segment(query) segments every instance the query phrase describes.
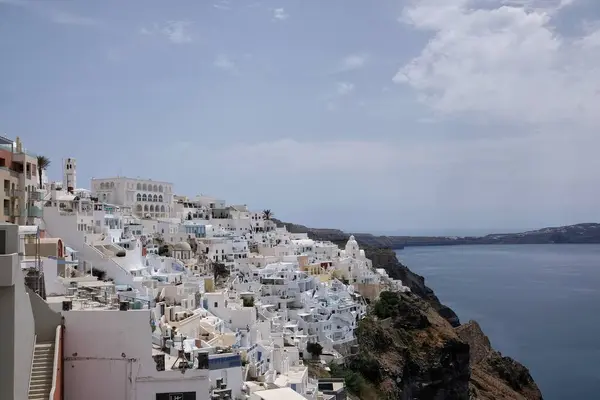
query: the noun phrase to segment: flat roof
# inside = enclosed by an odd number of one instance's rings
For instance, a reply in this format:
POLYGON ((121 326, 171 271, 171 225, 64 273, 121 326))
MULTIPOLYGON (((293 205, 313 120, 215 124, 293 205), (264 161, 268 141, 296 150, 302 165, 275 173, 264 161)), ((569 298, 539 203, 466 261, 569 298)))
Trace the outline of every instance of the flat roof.
POLYGON ((287 388, 283 388, 267 390, 256 391, 252 394, 259 396, 262 400, 306 400, 306 398, 290 388, 286 387, 287 388))
POLYGON ((18 230, 19 235, 38 235, 39 231, 39 227, 36 225, 19 225, 18 230))

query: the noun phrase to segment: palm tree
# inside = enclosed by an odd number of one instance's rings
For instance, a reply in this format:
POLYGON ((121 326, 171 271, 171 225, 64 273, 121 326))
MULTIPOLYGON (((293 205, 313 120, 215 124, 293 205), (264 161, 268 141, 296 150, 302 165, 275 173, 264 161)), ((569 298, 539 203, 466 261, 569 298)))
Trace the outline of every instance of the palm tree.
POLYGON ((41 189, 43 188, 42 175, 43 171, 47 169, 51 163, 51 161, 46 157, 42 155, 38 155, 40 156, 37 156, 37 164, 39 180, 39 188, 41 189))
POLYGON ((267 210, 263 210, 262 216, 263 214, 263 219, 267 220, 271 220, 271 219, 273 216, 273 214, 271 210, 269 209, 265 209, 267 210))

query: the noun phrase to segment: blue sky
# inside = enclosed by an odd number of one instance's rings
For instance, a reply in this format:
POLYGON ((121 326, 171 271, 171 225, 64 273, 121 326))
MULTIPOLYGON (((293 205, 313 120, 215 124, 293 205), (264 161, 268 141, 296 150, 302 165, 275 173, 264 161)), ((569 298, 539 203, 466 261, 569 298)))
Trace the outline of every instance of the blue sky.
POLYGON ((598 220, 599 169, 598 140, 600 73, 600 6, 591 0, 455 0, 377 1, 341 0, 319 1, 122 1, 0 0, 0 132, 10 137, 20 136, 28 148, 53 160, 50 175, 59 180, 61 158, 74 156, 78 161, 78 185, 88 187, 90 178, 122 175, 172 181, 181 195, 208 194, 258 209, 271 208, 279 218, 313 226, 336 227, 352 230, 416 232, 459 229, 518 229, 598 220))

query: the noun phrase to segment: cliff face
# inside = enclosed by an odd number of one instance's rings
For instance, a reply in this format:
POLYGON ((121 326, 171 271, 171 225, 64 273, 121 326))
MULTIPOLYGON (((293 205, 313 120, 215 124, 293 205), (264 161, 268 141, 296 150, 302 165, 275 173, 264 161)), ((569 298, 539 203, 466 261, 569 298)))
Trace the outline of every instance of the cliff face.
POLYGON ((475 320, 470 322, 455 329, 461 340, 467 343, 470 347, 471 376, 470 387, 472 398, 481 399, 541 399, 541 394, 526 367, 510 358, 503 356, 492 348, 489 340, 475 320))
MULTIPOLYGON (((358 353, 349 357, 344 366, 332 366, 332 375, 345 378, 348 389, 365 400, 402 399, 409 400, 416 399, 449 400, 455 399, 510 400, 541 400, 542 396, 526 367, 494 350, 478 324, 472 321, 462 326, 455 312, 442 304, 432 290, 425 285, 425 279, 400 263, 392 249, 373 246, 371 242, 355 235, 359 244, 375 267, 385 269, 389 276, 400 280, 412 290, 408 293, 383 292, 379 300, 372 304, 368 316, 361 321, 356 332, 359 346, 358 353)), ((349 235, 341 231, 332 229, 311 229, 300 225, 285 224, 290 232, 307 233, 315 240, 329 240, 341 246, 348 240, 349 235)))
POLYGON ((399 262, 394 251, 388 248, 379 248, 365 247, 365 254, 373 263, 374 267, 385 269, 389 276, 395 279, 400 279, 404 285, 409 287, 413 293, 425 300, 444 318, 454 327, 461 325, 459 319, 455 312, 447 306, 443 305, 431 289, 425 285, 425 278, 415 273, 399 262))
POLYGON ((348 372, 359 374, 366 381, 361 384, 351 383, 351 388, 363 399, 437 399, 441 400, 464 399, 492 399, 537 400, 543 398, 526 368, 508 357, 503 357, 491 348, 490 343, 477 324, 472 322, 454 329, 427 301, 414 294, 384 292, 367 317, 361 321, 357 333, 359 348, 358 354, 351 356, 344 367, 333 367, 333 373, 339 376, 351 377, 348 372))

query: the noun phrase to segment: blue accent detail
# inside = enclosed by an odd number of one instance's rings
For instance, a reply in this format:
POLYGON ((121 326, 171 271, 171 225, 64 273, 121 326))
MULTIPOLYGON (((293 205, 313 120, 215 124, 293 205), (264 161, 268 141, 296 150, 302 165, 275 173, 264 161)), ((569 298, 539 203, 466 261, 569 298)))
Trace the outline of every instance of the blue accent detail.
POLYGON ((233 356, 219 357, 212 357, 214 358, 209 357, 209 370, 216 370, 229 368, 242 367, 241 356, 239 355, 231 355, 233 356))
POLYGON ((292 383, 291 385, 291 389, 295 391, 297 391, 296 389, 297 387, 295 383, 292 383))

